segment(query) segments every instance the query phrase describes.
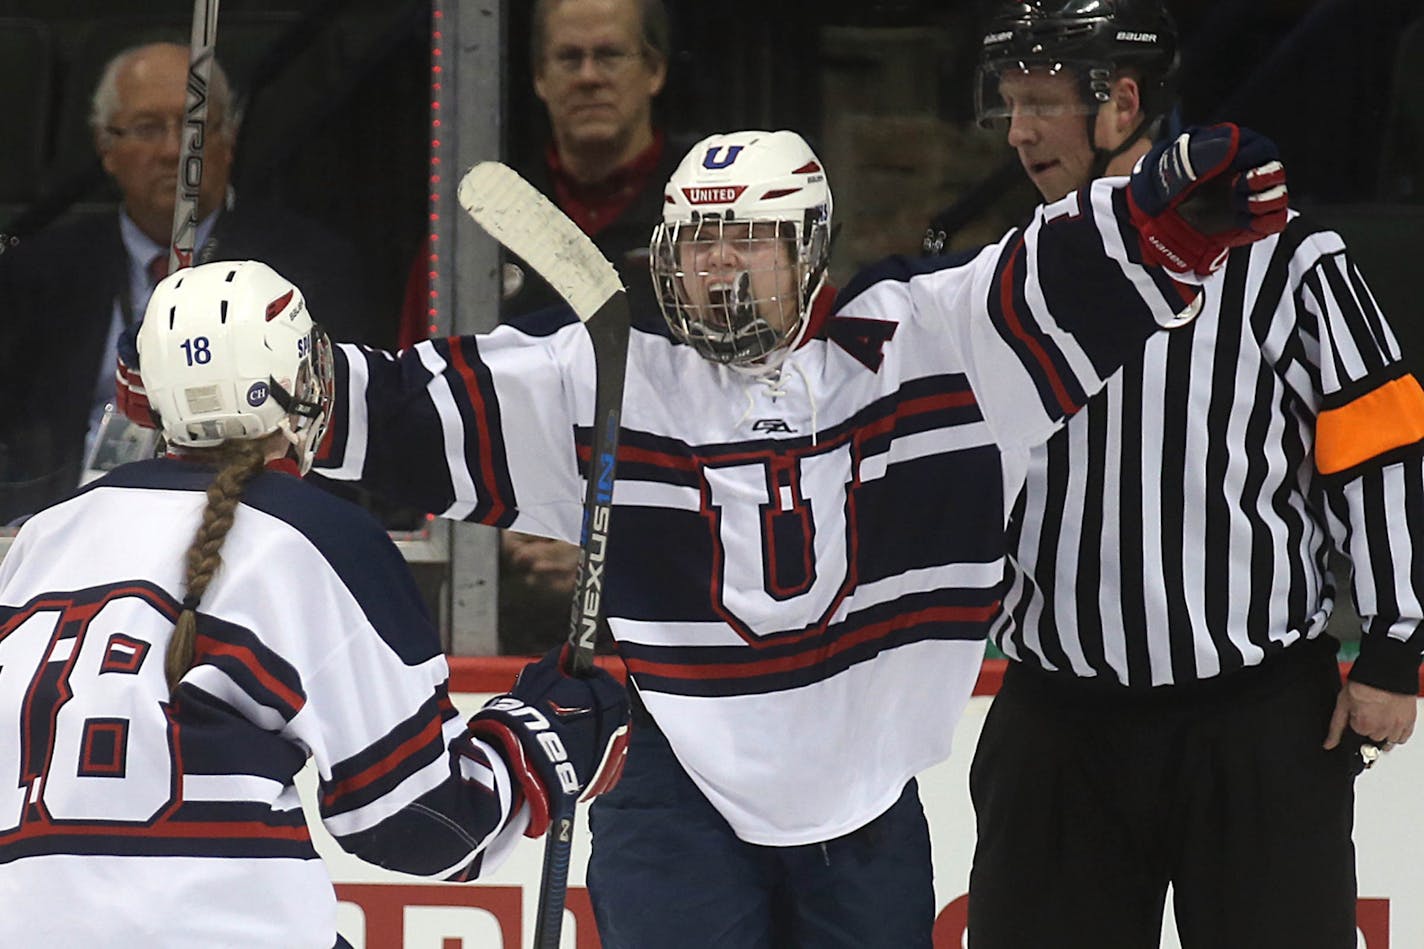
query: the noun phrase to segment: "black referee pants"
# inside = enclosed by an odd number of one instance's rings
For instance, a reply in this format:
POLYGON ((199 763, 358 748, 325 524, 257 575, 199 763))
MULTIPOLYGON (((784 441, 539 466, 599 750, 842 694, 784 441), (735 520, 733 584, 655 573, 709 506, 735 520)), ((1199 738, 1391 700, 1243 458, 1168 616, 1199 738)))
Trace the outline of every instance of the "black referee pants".
POLYGON ((1080 686, 1060 684, 1014 662, 990 710, 973 762, 970 781, 978 834, 969 891, 970 949, 1158 949, 1166 890, 1172 884, 1177 926, 1184 949, 1353 949, 1356 945, 1352 751, 1321 749, 1340 681, 1333 649, 1312 643, 1297 645, 1262 668, 1231 676, 1214 687, 1167 697, 1086 696, 1080 686))

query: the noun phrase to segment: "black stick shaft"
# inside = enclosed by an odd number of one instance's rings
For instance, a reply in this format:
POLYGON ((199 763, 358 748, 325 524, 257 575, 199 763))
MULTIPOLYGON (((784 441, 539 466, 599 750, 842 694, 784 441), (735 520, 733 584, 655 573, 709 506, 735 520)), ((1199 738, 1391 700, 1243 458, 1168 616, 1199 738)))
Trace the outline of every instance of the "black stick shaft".
MULTIPOLYGON (((593 343, 596 371, 595 415, 584 507, 579 570, 571 616, 569 672, 586 675, 593 667, 597 632, 602 613, 603 580, 607 557, 629 330, 626 293, 617 292, 585 323, 593 343)), ((537 949, 558 949, 565 905, 573 834, 573 806, 567 812, 554 815, 547 833, 538 902, 534 944, 537 949)))

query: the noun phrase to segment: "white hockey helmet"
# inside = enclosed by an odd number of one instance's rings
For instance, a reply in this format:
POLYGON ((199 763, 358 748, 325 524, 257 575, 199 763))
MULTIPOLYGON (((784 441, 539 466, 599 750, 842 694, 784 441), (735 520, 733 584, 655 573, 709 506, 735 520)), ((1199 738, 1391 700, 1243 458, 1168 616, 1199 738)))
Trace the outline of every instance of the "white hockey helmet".
POLYGON ((801 136, 791 131, 745 131, 707 137, 688 152, 666 185, 662 223, 653 230, 650 268, 662 313, 674 335, 709 360, 738 367, 772 365, 797 344, 806 330, 811 303, 825 280, 831 241, 832 197, 821 162, 801 136), (788 301, 761 296, 747 273, 731 283, 717 304, 691 307, 684 280, 691 275, 682 258, 679 239, 716 240, 726 224, 768 222, 776 225, 771 234, 790 248, 796 300, 788 301), (766 319, 767 306, 791 307, 790 315, 779 327, 766 319))
POLYGON ((303 475, 310 467, 328 421, 333 389, 332 362, 329 340, 311 318, 300 290, 263 262, 212 262, 173 273, 156 286, 137 337, 141 376, 149 400, 168 443, 193 448, 214 447, 229 439, 256 439, 280 430, 289 438, 303 475))

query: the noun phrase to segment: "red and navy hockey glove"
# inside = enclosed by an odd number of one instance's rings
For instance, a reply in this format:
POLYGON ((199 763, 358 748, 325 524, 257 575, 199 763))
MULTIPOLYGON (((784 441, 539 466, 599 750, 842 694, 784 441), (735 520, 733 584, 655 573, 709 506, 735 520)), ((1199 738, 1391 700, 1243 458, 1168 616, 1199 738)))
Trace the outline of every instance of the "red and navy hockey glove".
POLYGON ((612 788, 621 775, 629 732, 629 708, 626 688, 606 672, 596 668, 586 677, 573 676, 564 671, 563 652, 567 645, 552 650, 537 662, 526 665, 509 693, 493 698, 469 720, 471 733, 500 750, 530 809, 530 823, 524 834, 532 838, 544 835, 552 817, 571 813, 577 801, 586 801, 612 788))
POLYGON ((142 427, 154 429, 159 427, 158 422, 153 416, 151 408, 139 371, 139 359, 136 342, 138 326, 134 325, 119 335, 117 343, 116 393, 116 409, 132 422, 142 427))
POLYGON ((1129 182, 1128 201, 1133 222, 1139 232, 1146 260, 1179 274, 1209 275, 1223 265, 1230 249, 1282 231, 1286 224, 1288 200, 1284 171, 1274 142, 1250 130, 1227 123, 1189 129, 1173 140, 1157 144, 1136 166, 1129 182))

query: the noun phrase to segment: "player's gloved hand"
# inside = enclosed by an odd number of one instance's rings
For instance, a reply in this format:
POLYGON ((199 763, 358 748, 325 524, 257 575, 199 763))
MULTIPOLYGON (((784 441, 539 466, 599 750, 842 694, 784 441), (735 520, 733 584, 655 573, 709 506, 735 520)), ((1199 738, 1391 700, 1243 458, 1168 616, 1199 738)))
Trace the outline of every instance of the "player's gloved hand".
POLYGON ((117 343, 116 398, 115 403, 117 410, 132 422, 144 428, 156 429, 160 426, 153 415, 139 371, 139 359, 136 342, 138 326, 134 325, 119 335, 117 343))
POLYGON ((1224 263, 1230 249, 1282 231, 1286 223, 1288 200, 1284 171, 1274 142, 1248 129, 1227 123, 1189 129, 1173 140, 1156 144, 1134 169, 1129 183, 1128 200, 1132 220, 1139 232, 1146 260, 1179 274, 1209 275, 1224 263))
POLYGON ((539 837, 547 830, 551 817, 571 813, 577 801, 587 800, 612 788, 621 775, 629 732, 629 705, 625 687, 600 668, 584 678, 565 673, 564 644, 523 669, 510 692, 490 700, 468 723, 472 733, 500 750, 531 809, 526 836, 539 837))

